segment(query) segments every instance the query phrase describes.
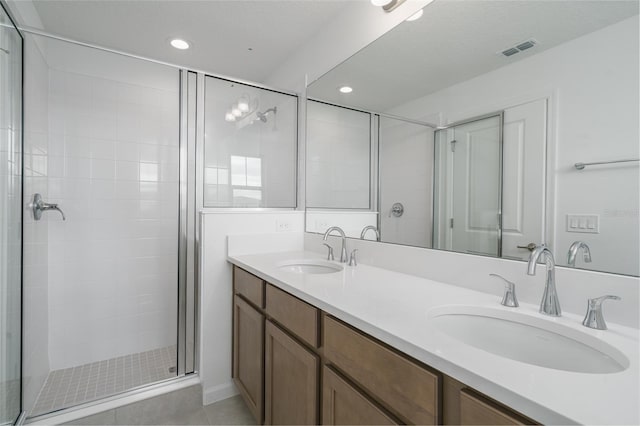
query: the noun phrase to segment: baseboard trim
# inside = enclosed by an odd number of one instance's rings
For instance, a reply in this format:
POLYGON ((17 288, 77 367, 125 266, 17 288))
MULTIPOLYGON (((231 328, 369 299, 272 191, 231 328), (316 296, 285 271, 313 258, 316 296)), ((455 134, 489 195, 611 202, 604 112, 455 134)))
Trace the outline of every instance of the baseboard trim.
POLYGON ((203 405, 207 405, 216 402, 235 396, 239 393, 235 385, 231 380, 229 382, 219 385, 208 388, 203 388, 203 405))

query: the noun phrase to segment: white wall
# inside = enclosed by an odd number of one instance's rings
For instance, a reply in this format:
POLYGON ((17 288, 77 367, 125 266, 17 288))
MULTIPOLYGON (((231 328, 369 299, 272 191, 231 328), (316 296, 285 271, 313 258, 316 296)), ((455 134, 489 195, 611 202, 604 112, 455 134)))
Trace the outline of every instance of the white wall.
POLYGON ((258 236, 254 244, 256 252, 275 251, 293 251, 302 249, 302 235, 304 223, 304 211, 294 211, 262 212, 258 211, 228 212, 221 210, 206 210, 200 213, 200 239, 201 243, 200 258, 200 364, 199 372, 203 389, 203 403, 208 404, 228 397, 237 393, 231 377, 232 331, 232 266, 226 261, 227 253, 227 236, 238 234, 274 234, 281 223, 287 223, 289 229, 282 243, 276 247, 262 245, 258 236))
POLYGON ((433 212, 432 198, 433 187, 434 141, 433 128, 382 117, 380 121, 379 156, 380 190, 380 222, 381 240, 390 243, 400 243, 414 246, 431 247, 433 212), (390 215, 392 205, 397 202, 403 203, 405 210, 401 218, 390 215))
POLYGON ((58 369, 176 344, 178 196, 178 71, 172 68, 66 43, 48 40, 47 44, 50 69, 49 116, 48 201, 59 203, 68 218, 64 222, 57 212, 45 213, 49 221, 49 351, 52 370, 58 369))
MULTIPOLYGON (((583 171, 574 170, 574 163, 639 157, 639 60, 638 15, 526 59, 395 108, 393 114, 415 116, 415 111, 421 111, 419 118, 442 113, 443 124, 516 105, 544 97, 550 97, 551 113, 550 155, 548 165, 555 182, 550 182, 548 190, 554 194, 556 233, 549 239, 560 263, 573 240, 582 240, 590 244, 594 263, 587 265, 592 269, 638 275, 640 252, 638 237, 640 233, 639 192, 640 169, 637 164, 588 168, 583 171), (596 214, 600 216, 600 234, 565 233, 566 215, 571 214, 596 214)), ((578 266, 586 266, 579 259, 578 266)))
MULTIPOLYGON (((49 343, 48 339, 49 327, 48 252, 48 227, 49 215, 45 214, 40 221, 35 221, 30 212, 26 211, 24 215, 23 232, 24 256, 23 278, 24 310, 23 333, 23 365, 24 407, 27 411, 32 408, 49 372, 49 343)), ((24 201, 30 200, 34 193, 40 193, 45 200, 49 200, 48 173, 48 164, 49 144, 48 101, 49 83, 48 66, 41 51, 42 45, 38 45, 32 36, 27 36, 25 40, 24 77, 24 120, 25 128, 24 151, 24 201)))

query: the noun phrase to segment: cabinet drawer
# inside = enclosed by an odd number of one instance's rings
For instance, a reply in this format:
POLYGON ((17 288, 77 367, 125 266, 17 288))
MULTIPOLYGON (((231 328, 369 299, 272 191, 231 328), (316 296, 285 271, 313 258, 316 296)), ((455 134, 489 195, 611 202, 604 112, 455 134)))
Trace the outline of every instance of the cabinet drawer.
POLYGON ((318 309, 271 285, 267 285, 266 290, 266 313, 298 337, 313 347, 318 347, 318 317, 319 313, 318 309))
POLYGON ((460 425, 517 425, 534 424, 515 412, 492 402, 473 392, 467 389, 460 390, 460 425))
POLYGON ((233 279, 234 285, 234 293, 243 296, 244 298, 258 307, 263 308, 264 306, 264 281, 261 279, 251 274, 236 266, 234 266, 234 275, 233 279))
POLYGON ((323 343, 325 356, 329 360, 383 403, 387 408, 396 413, 401 420, 411 424, 436 424, 440 421, 439 404, 439 376, 431 372, 329 316, 325 315, 323 319, 323 343))
POLYGON ((323 387, 322 420, 322 425, 394 425, 398 423, 355 388, 346 380, 340 376, 329 367, 323 366, 323 387))

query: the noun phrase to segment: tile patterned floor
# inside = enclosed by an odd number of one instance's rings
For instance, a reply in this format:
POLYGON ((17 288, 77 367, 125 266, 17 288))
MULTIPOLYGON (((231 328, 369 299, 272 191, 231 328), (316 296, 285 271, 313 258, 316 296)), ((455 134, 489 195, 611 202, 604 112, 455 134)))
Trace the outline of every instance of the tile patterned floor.
POLYGON ((43 414, 112 395, 143 385, 171 378, 176 376, 177 354, 176 345, 158 349, 119 357, 74 367, 65 369, 52 371, 49 375, 32 411, 31 416, 43 414))

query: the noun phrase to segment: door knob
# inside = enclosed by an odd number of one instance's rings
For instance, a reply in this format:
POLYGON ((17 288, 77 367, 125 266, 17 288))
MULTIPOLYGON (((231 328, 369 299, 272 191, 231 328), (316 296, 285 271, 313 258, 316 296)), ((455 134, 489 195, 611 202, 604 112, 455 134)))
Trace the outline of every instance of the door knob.
POLYGON ((530 243, 525 246, 517 246, 517 248, 526 249, 527 249, 531 252, 532 252, 537 248, 537 244, 533 243, 530 243))

